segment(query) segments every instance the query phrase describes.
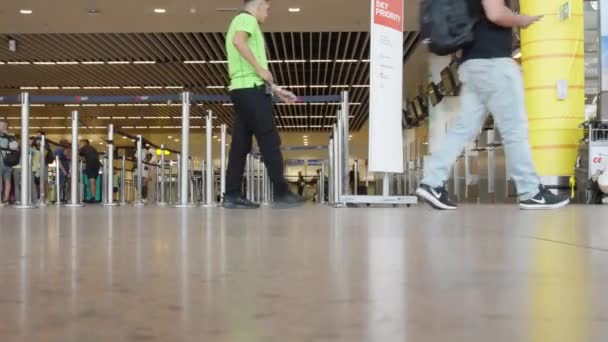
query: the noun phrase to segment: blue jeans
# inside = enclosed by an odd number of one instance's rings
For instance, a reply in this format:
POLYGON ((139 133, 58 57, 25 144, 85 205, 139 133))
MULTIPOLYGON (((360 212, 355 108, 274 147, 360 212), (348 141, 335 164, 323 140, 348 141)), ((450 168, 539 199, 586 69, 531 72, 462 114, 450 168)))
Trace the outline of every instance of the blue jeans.
POLYGON ((450 169, 467 144, 478 135, 488 114, 492 114, 495 122, 502 136, 507 160, 507 172, 516 185, 520 200, 527 200, 533 198, 539 191, 540 182, 533 163, 528 138, 528 123, 525 106, 523 80, 519 66, 511 58, 469 60, 460 66, 459 75, 463 85, 461 93, 461 112, 454 126, 450 128, 440 148, 428 159, 422 183, 434 187, 441 187, 447 181, 450 169))

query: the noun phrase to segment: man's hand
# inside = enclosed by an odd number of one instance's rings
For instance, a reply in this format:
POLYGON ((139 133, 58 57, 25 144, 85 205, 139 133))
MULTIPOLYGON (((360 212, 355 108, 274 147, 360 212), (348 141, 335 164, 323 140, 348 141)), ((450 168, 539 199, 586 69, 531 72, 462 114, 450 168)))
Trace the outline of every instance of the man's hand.
POLYGON ((540 20, 543 18, 543 15, 534 16, 520 15, 518 17, 518 26, 523 28, 527 28, 531 25, 540 20))
POLYGON ((274 79, 271 73, 267 70, 263 68, 259 68, 256 72, 263 80, 270 84, 272 84, 274 83, 274 79))
POLYGON ((273 86, 273 92, 282 102, 292 104, 290 103, 295 103, 297 100, 297 96, 291 92, 283 89, 277 86, 273 86))

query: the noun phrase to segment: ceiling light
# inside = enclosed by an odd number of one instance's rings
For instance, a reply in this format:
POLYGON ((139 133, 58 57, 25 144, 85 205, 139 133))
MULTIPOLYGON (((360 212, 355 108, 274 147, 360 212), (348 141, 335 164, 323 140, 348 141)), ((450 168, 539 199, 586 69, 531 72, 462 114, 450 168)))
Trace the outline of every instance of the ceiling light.
POLYGON ((284 63, 284 61, 282 60, 269 60, 268 63, 284 63))
POLYGON ((339 59, 334 62, 339 63, 354 63, 358 62, 358 60, 352 59, 339 59))
POLYGON ((154 12, 158 14, 162 14, 166 13, 166 9, 161 8, 158 8, 154 9, 154 12))
POLYGON ((165 89, 182 89, 185 87, 181 86, 166 86, 165 89))
POLYGON ((162 89, 162 86, 145 86, 144 89, 162 89))
POLYGON ((309 62, 314 63, 328 63, 333 62, 333 60, 325 59, 321 59, 317 60, 312 60, 309 62))
POLYGON ((207 89, 223 89, 226 87, 224 86, 207 86, 207 89))
POLYGON ((168 139, 172 139, 173 137, 172 136, 168 136, 168 139))
POLYGON ((127 137, 123 136, 123 139, 127 139, 127 137))
POLYGON ((35 65, 53 65, 57 64, 54 62, 50 62, 44 61, 42 62, 34 62, 35 65))
POLYGON ((208 62, 201 60, 188 60, 183 62, 185 64, 205 64, 208 62))
POLYGON ((28 14, 28 15, 33 13, 34 12, 30 9, 21 9, 20 12, 22 14, 28 14))
POLYGON ((100 88, 104 89, 120 89, 120 87, 118 86, 105 86, 100 88))
POLYGON ((289 10, 288 8, 289 12, 293 13, 297 13, 301 11, 301 9, 299 8, 289 8, 289 10))
POLYGON ((310 88, 327 88, 330 86, 326 85, 310 85, 310 88))
POLYGON ((55 90, 60 89, 59 87, 55 86, 48 86, 46 87, 41 87, 42 90, 55 90))
POLYGON ((123 89, 141 89, 141 87, 139 86, 124 86, 123 89))
POLYGON ((80 63, 76 61, 59 61, 61 62, 56 62, 57 65, 77 65, 80 63))
POLYGON ((179 142, 179 139, 176 139, 173 141, 178 142, 179 142))
POLYGON ((132 62, 128 61, 111 61, 109 62, 108 63, 108 64, 113 65, 129 64, 132 62))
POLYGON ((39 88, 37 87, 20 87, 21 90, 36 90, 39 88))
POLYGON ((305 139, 309 137, 306 135, 304 135, 303 138, 305 138, 305 139))
POLYGON ((81 87, 75 86, 65 86, 67 87, 62 87, 62 89, 67 90, 72 90, 81 89, 81 87))
POLYGON ((85 61, 81 63, 84 65, 102 65, 106 63, 102 61, 101 61, 85 61))
POLYGON ((212 60, 214 61, 210 61, 209 63, 214 64, 225 64, 228 62, 224 60, 212 60))
POLYGON ((156 64, 156 61, 134 61, 133 64, 156 64))
POLYGON ((9 60, 8 65, 28 65, 32 63, 25 61, 24 61, 10 61, 9 60))
POLYGON ((284 62, 289 63, 304 63, 307 61, 305 60, 287 60, 284 62))

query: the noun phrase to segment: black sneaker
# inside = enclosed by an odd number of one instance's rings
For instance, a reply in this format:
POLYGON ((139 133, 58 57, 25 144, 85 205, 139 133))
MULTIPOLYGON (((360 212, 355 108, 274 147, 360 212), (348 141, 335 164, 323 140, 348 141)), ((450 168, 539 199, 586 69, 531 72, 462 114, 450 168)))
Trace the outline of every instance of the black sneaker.
POLYGON ((236 196, 230 195, 225 195, 222 203, 222 207, 226 209, 258 209, 260 206, 257 204, 252 202, 245 198, 240 195, 236 196))
POLYGON ((566 206, 570 203, 570 197, 563 195, 556 195, 542 185, 539 188, 539 192, 536 196, 529 200, 524 201, 520 201, 520 208, 523 210, 544 210, 557 209, 562 208, 566 206))
POLYGON ((416 189, 416 194, 420 199, 425 201, 430 204, 434 208, 440 210, 456 210, 457 206, 449 200, 449 194, 444 186, 435 188, 433 188, 425 184, 421 184, 417 190, 416 189))
POLYGON ((305 201, 303 197, 287 191, 284 195, 275 196, 274 201, 272 207, 276 209, 285 209, 299 207, 304 205, 305 201))

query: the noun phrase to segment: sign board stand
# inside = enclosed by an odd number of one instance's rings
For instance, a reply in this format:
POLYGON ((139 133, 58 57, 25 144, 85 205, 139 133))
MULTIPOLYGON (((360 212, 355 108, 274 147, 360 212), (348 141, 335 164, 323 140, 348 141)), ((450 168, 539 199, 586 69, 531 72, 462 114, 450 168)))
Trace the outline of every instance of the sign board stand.
POLYGON ((369 171, 383 174, 383 190, 381 196, 357 196, 349 193, 348 174, 348 122, 349 118, 348 97, 343 95, 342 109, 339 113, 333 142, 339 146, 334 150, 333 166, 339 171, 335 173, 344 177, 336 187, 337 193, 333 196, 333 205, 339 207, 350 204, 411 205, 417 203, 417 198, 409 196, 390 196, 390 173, 404 173, 402 117, 403 79, 403 0, 371 0, 370 89, 369 146, 369 171))

